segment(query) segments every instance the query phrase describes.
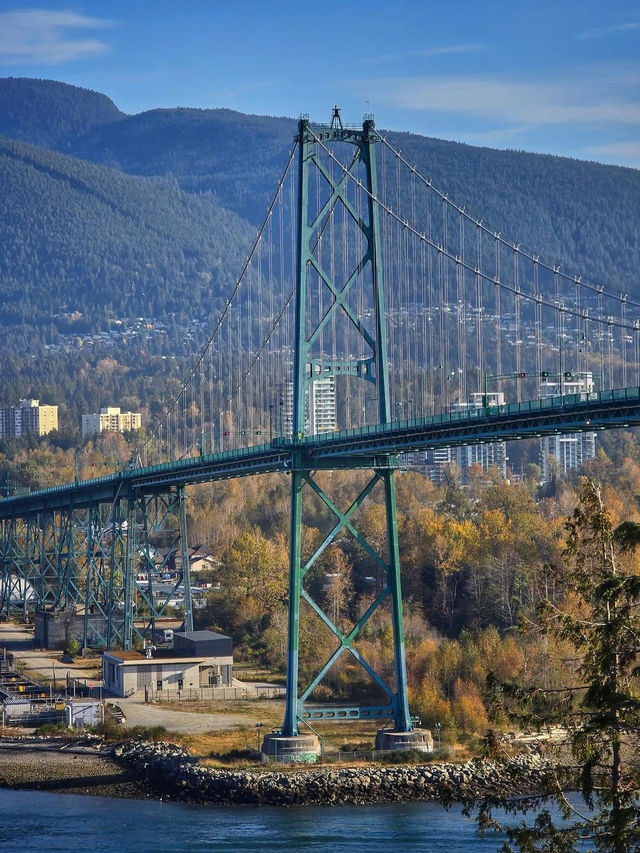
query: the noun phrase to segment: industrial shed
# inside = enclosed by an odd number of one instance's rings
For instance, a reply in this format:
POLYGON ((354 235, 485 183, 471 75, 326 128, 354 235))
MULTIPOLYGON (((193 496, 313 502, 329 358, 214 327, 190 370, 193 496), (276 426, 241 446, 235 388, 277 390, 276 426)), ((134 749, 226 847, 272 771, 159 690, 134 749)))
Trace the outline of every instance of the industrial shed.
POLYGON ((211 631, 175 632, 173 649, 148 649, 144 651, 119 651, 105 652, 103 656, 103 676, 105 689, 115 696, 124 697, 154 693, 167 690, 178 691, 217 686, 230 686, 233 678, 233 654, 231 638, 211 631))

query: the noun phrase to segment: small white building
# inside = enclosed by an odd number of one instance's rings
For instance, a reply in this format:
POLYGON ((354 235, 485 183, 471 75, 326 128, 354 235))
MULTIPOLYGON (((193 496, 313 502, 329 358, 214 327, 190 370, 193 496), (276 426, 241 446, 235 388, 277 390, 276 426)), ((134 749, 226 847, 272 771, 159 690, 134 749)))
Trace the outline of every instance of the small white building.
POLYGON ((70 699, 65 702, 65 721, 68 727, 81 727, 97 725, 103 721, 103 706, 101 701, 94 699, 85 698, 81 699, 70 699))
POLYGON ((166 690, 184 690, 215 686, 231 686, 233 675, 233 654, 231 638, 211 631, 195 631, 191 632, 173 632, 174 649, 148 649, 144 651, 121 651, 105 652, 103 656, 103 676, 105 689, 115 696, 125 697, 166 690))

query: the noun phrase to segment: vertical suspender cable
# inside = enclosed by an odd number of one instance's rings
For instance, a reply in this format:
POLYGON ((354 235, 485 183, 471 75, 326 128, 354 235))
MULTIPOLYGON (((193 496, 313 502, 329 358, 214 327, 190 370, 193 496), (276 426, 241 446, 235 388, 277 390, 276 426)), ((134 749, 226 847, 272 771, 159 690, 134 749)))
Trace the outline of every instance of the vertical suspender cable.
MULTIPOLYGON (((514 287, 515 291, 514 298, 514 316, 515 338, 515 369, 516 373, 522 372, 521 353, 521 318, 520 313, 521 309, 520 298, 520 260, 519 248, 516 244, 513 251, 514 257, 514 287)), ((521 402, 522 390, 522 383, 516 380, 516 398, 517 402, 521 402)))
POLYGON ((620 301, 620 307, 621 327, 620 331, 621 339, 622 380, 622 387, 627 388, 627 347, 626 349, 628 331, 626 325, 626 294, 621 294, 620 301))
MULTIPOLYGON (((502 375, 502 328, 501 305, 500 261, 500 234, 496 232, 494 235, 495 243, 495 258, 494 299, 495 321, 495 339, 496 343, 495 366, 496 375, 502 375)), ((500 380, 496 387, 499 392, 502 387, 500 380)))
POLYGON ((483 328, 484 320, 482 290, 482 279, 480 274, 482 266, 482 233, 480 221, 476 225, 476 256, 475 279, 476 313, 476 340, 477 376, 476 387, 478 391, 483 391, 483 386, 484 356, 483 347, 483 328))

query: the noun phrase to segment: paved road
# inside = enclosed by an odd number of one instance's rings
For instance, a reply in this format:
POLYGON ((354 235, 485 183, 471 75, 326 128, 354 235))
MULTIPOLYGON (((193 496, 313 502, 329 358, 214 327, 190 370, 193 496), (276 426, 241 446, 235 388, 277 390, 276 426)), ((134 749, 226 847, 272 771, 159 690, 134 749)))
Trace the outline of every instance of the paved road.
POLYGON ((62 652, 58 650, 42 650, 34 648, 34 638, 33 631, 22 626, 9 622, 0 622, 0 655, 5 648, 7 652, 12 652, 35 674, 42 674, 48 682, 54 675, 59 686, 64 685, 67 671, 71 677, 91 680, 96 685, 100 684, 101 658, 77 658, 71 663, 63 663, 59 661, 62 652))

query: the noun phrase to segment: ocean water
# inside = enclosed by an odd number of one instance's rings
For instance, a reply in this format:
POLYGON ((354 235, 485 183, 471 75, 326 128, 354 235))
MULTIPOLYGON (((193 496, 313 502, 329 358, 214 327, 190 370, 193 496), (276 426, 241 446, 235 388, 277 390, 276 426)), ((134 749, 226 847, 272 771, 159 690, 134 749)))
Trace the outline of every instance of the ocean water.
POLYGON ((458 806, 447 811, 431 803, 366 806, 314 807, 283 809, 268 807, 227 808, 146 801, 124 800, 4 789, 0 791, 0 849, 5 853, 65 853, 104 851, 111 853, 172 853, 210 851, 328 851, 335 853, 346 851, 420 851, 456 853, 498 851, 501 839, 497 832, 479 838, 473 819, 464 816, 458 806))

